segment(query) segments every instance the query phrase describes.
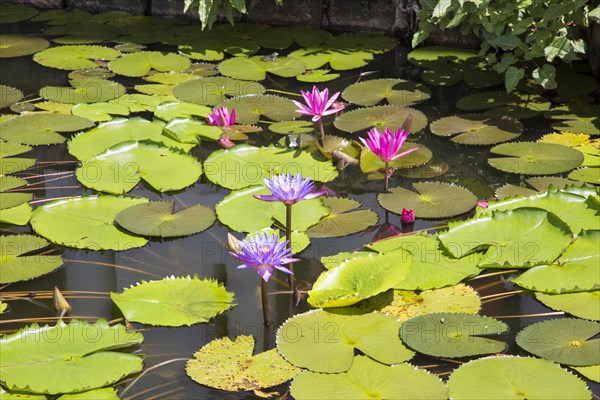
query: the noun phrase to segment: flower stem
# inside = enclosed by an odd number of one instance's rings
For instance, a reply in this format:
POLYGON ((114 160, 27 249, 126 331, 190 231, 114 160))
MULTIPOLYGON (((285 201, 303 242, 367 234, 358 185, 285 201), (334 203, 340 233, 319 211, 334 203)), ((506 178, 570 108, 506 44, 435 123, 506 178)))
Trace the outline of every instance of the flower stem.
MULTIPOLYGON (((292 204, 286 204, 286 240, 288 241, 287 248, 292 249, 292 204)), ((288 277, 289 290, 293 290, 294 282, 294 278, 293 274, 288 277)), ((293 267, 293 263, 289 263, 287 267, 293 273, 294 271, 293 267)))
POLYGON ((389 183, 389 162, 385 162, 385 170, 384 187, 384 191, 388 191, 389 183))
POLYGON ((264 279, 260 278, 261 282, 261 294, 262 306, 264 325, 268 327, 271 323, 269 315, 269 309, 267 291, 267 283, 264 279))
POLYGON ((321 144, 324 144, 324 136, 325 136, 324 132, 324 128, 323 124, 322 119, 319 119, 319 124, 321 139, 321 144))

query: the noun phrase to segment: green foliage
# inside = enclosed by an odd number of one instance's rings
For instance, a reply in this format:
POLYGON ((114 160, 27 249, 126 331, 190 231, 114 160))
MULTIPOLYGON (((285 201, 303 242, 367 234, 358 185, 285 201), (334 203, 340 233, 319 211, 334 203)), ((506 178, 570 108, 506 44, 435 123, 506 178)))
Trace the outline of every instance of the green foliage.
MULTIPOLYGON (((192 6, 197 8, 203 31, 207 27, 211 29, 222 9, 223 13, 230 23, 233 24, 234 11, 237 11, 241 13, 246 13, 246 0, 184 0, 184 12, 187 12, 192 6)), ((277 4, 281 3, 281 0, 276 0, 277 4)))
POLYGON ((462 35, 473 33, 481 39, 481 55, 485 55, 487 61, 497 73, 505 74, 505 84, 507 92, 511 92, 526 75, 532 77, 534 82, 546 89, 557 88, 556 71, 552 63, 558 59, 569 63, 580 59, 580 55, 586 53, 586 42, 581 38, 580 29, 588 27, 591 21, 598 20, 599 8, 593 8, 593 1, 585 0, 574 0, 566 2, 559 0, 540 1, 522 0, 440 0, 422 2, 422 7, 418 14, 419 30, 413 38, 413 47, 428 38, 432 25, 437 25, 442 29, 459 28, 462 35))

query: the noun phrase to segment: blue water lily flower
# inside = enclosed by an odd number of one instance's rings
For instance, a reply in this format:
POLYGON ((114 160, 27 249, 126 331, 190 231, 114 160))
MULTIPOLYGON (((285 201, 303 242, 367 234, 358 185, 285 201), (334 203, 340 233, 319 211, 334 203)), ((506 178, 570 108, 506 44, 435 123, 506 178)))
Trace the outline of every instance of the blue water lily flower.
POLYGON ((272 179, 265 178, 264 181, 265 185, 271 190, 272 194, 270 195, 255 195, 256 198, 266 201, 280 201, 286 204, 293 204, 301 200, 308 200, 323 195, 323 191, 315 191, 315 186, 310 178, 303 179, 301 175, 282 174, 273 177, 272 179))

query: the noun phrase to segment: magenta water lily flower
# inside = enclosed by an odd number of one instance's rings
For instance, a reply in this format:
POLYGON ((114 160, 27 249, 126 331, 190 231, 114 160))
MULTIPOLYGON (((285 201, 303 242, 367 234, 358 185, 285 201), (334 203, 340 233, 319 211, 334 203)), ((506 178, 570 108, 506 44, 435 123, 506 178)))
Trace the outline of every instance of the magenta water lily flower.
POLYGON ((284 241, 279 242, 277 235, 258 234, 254 237, 250 237, 239 242, 239 251, 232 251, 228 253, 237 258, 245 264, 238 266, 238 269, 251 268, 255 268, 258 273, 265 282, 267 282, 276 269, 288 274, 293 272, 282 265, 294 262, 299 260, 292 257, 291 249, 287 248, 288 242, 284 241))
POLYGON ((315 191, 315 185, 310 178, 304 179, 298 174, 293 176, 289 173, 275 176, 271 179, 265 178, 264 181, 266 187, 270 189, 272 193, 271 195, 255 195, 256 198, 266 201, 280 201, 288 205, 290 205, 302 200, 308 200, 323 195, 323 191, 315 191))
POLYGON ((227 107, 221 107, 208 114, 207 119, 208 123, 213 126, 220 126, 225 127, 235 125, 236 119, 236 114, 233 108, 230 113, 227 107))
POLYGON ((306 103, 305 105, 297 101, 293 101, 295 105, 299 107, 299 109, 295 111, 301 114, 313 116, 312 121, 317 122, 322 116, 332 114, 342 110, 345 106, 338 104, 333 105, 335 101, 340 94, 340 92, 336 92, 329 98, 329 93, 327 88, 321 91, 314 85, 312 92, 304 91, 300 91, 306 103))
POLYGON ((401 222, 404 224, 410 224, 415 222, 415 216, 413 210, 404 208, 402 210, 401 218, 401 222))

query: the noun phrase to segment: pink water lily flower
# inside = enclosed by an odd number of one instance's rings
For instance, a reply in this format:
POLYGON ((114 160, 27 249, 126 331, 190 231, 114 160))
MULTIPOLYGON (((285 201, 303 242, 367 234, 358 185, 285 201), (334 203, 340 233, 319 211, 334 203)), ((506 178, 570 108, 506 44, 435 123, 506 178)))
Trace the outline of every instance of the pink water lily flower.
POLYGON ((335 101, 340 94, 340 92, 336 92, 329 98, 329 93, 327 88, 321 91, 314 85, 312 92, 304 91, 300 91, 306 103, 305 105, 298 101, 293 101, 294 104, 300 108, 295 111, 301 114, 313 116, 312 121, 317 122, 322 116, 335 113, 343 109, 345 105, 337 104, 333 105, 335 101))
POLYGON ((298 174, 293 176, 289 173, 275 176, 271 179, 267 178, 264 179, 265 186, 271 190, 272 195, 255 195, 256 198, 266 201, 280 201, 286 204, 290 205, 302 200, 306 200, 318 197, 324 194, 322 191, 316 191, 315 186, 310 178, 304 179, 298 174))
POLYGON ((408 209, 404 208, 402 210, 401 218, 401 222, 404 224, 410 224, 415 222, 415 217, 414 213, 412 209, 408 209))
POLYGON ((227 107, 221 107, 208 114, 207 119, 208 123, 213 126, 220 126, 225 127, 235 125, 236 119, 236 114, 233 108, 230 113, 227 107))

